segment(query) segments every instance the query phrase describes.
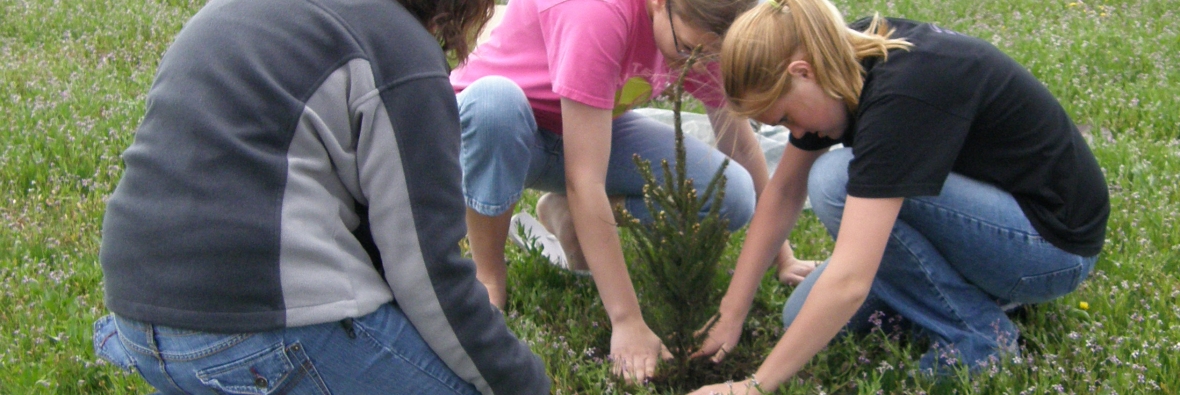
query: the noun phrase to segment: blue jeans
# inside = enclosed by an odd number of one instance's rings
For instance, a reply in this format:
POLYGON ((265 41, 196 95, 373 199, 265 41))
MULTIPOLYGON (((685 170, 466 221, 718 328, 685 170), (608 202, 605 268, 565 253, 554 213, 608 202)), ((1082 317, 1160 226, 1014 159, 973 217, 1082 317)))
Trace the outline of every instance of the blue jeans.
MULTIPOLYGON (((495 216, 510 210, 525 188, 562 193, 566 192, 563 137, 537 127, 529 102, 521 89, 511 80, 496 75, 478 79, 457 96, 462 129, 461 163, 463 168, 463 189, 467 206, 484 215, 495 216)), ((633 112, 628 112, 613 120, 611 146, 605 185, 607 196, 625 196, 625 209, 638 219, 647 223, 652 217, 642 199, 644 181, 633 160, 635 154, 652 163, 654 175, 662 182, 663 174, 659 167, 661 159, 675 165, 674 134, 672 127, 633 112)), ((738 230, 752 218, 755 202, 755 193, 751 176, 741 165, 731 161, 724 173, 727 180, 721 215, 729 220, 730 230, 738 230)), ((726 158, 721 152, 698 140, 685 138, 687 175, 702 190, 726 158)), ((705 204, 702 214, 710 209, 710 204, 705 204)))
POLYGON ((192 331, 125 319, 114 314, 103 317, 95 323, 94 344, 96 354, 126 370, 134 369, 162 394, 478 394, 477 390, 450 370, 424 341, 399 308, 387 303, 373 313, 346 322, 335 322, 256 333, 223 334, 192 331))
MULTIPOLYGON (((1055 247, 1038 234, 1010 194, 990 185, 952 172, 939 195, 907 198, 903 204, 866 302, 848 324, 853 328, 863 328, 868 317, 878 310, 896 312, 932 340, 931 350, 920 361, 920 368, 945 372, 947 367, 961 362, 974 369, 1003 354, 1017 352, 1018 330, 1000 307, 1009 303, 1038 303, 1048 301, 1073 291, 1088 276, 1097 258, 1077 256, 1055 247)), ((838 234, 845 201, 849 162, 853 157, 851 149, 839 149, 820 157, 810 172, 808 189, 814 212, 834 238, 838 234)), ((825 269, 826 264, 813 271, 795 290, 784 307, 784 325, 789 326, 801 308, 811 288, 825 269)))

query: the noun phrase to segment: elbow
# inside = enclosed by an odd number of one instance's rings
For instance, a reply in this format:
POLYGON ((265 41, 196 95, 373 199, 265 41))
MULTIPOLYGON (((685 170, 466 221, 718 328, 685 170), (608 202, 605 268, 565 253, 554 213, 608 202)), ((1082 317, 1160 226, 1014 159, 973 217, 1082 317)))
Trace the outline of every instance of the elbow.
POLYGON ((567 182, 565 188, 565 192, 568 198, 573 199, 585 195, 585 191, 589 189, 574 182, 567 182))
POLYGON ((847 290, 846 297, 846 303, 856 309, 863 305, 871 289, 871 283, 870 285, 861 287, 849 287, 853 289, 847 290))
POLYGON ((855 310, 861 306, 867 298, 871 288, 873 277, 854 274, 847 274, 834 277, 832 286, 833 294, 841 305, 855 310))
POLYGON ((841 287, 839 291, 835 293, 837 302, 841 310, 850 312, 849 318, 857 312, 867 299, 869 293, 870 287, 851 286, 841 287))
POLYGON ((567 173, 566 192, 569 199, 576 200, 597 194, 601 194, 605 195, 605 183, 601 182, 596 182, 589 180, 583 180, 587 177, 580 177, 573 175, 567 173))

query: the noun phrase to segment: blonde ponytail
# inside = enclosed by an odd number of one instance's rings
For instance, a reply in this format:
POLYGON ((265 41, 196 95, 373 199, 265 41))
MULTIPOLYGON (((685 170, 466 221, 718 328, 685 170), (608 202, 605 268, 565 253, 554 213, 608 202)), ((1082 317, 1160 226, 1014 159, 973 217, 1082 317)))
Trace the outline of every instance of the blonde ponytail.
POLYGON ((798 52, 815 69, 817 81, 827 94, 843 101, 851 112, 855 112, 863 85, 863 70, 859 60, 869 57, 887 57, 888 51, 897 48, 908 49, 913 45, 902 39, 889 39, 892 32, 885 20, 879 16, 875 16, 866 32, 859 32, 848 28, 838 10, 828 0, 778 0, 761 4, 737 19, 722 44, 721 64, 725 90, 733 110, 742 115, 760 114, 790 89, 790 77, 786 67, 798 52))

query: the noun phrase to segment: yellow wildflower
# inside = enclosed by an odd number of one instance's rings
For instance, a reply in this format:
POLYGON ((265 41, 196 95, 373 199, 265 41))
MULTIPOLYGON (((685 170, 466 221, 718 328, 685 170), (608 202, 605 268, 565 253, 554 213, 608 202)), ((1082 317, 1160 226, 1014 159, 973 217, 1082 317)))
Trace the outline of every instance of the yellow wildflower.
POLYGON ((1079 303, 1079 308, 1083 310, 1089 310, 1089 306, 1088 302, 1083 301, 1079 303))

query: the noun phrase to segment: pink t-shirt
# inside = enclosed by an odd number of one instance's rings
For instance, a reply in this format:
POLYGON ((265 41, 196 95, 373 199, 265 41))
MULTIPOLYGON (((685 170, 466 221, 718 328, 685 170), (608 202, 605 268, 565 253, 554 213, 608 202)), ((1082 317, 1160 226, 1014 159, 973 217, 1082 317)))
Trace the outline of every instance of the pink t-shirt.
MULTIPOLYGON (((492 31, 490 38, 469 56, 467 63, 452 72, 451 81, 457 93, 483 76, 497 75, 509 78, 522 88, 529 100, 539 127, 561 134, 560 98, 565 97, 596 108, 611 109, 616 116, 655 97, 674 81, 674 75, 669 69, 655 43, 651 20, 643 0, 512 0, 506 8, 503 22, 492 31)), ((717 67, 709 67, 710 73, 690 73, 686 79, 686 90, 709 106, 720 107, 724 101, 717 67)))

